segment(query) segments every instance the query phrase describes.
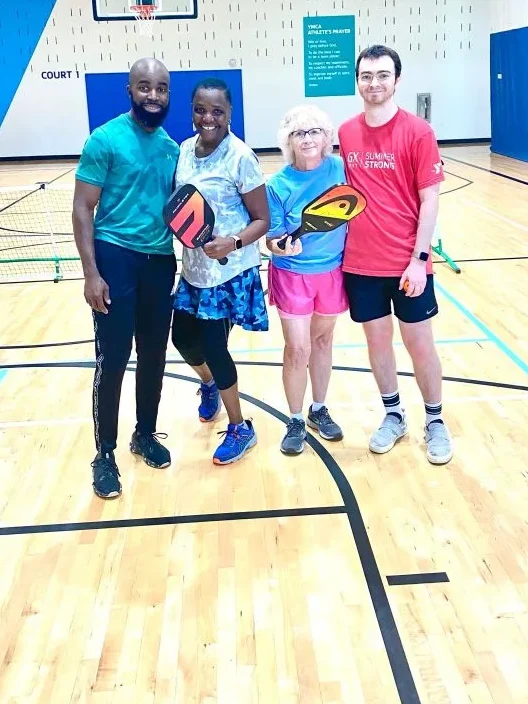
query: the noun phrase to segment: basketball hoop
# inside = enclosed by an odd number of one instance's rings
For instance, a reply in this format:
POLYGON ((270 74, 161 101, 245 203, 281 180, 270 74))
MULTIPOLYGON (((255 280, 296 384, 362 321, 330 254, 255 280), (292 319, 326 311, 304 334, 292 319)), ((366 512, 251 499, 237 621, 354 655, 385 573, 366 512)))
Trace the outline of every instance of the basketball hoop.
POLYGON ((130 10, 135 16, 139 26, 140 35, 145 36, 152 36, 157 7, 156 5, 132 5, 130 10))

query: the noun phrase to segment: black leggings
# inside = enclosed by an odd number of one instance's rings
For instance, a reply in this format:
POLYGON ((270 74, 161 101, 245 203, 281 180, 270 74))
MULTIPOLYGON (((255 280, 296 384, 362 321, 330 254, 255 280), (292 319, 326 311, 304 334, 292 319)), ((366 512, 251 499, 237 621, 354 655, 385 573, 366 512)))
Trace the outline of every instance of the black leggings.
POLYGON ((207 363, 219 390, 224 390, 229 388, 237 382, 237 371, 227 346, 232 324, 228 319, 212 320, 199 319, 183 310, 174 310, 172 324, 172 342, 187 364, 194 367, 207 363))

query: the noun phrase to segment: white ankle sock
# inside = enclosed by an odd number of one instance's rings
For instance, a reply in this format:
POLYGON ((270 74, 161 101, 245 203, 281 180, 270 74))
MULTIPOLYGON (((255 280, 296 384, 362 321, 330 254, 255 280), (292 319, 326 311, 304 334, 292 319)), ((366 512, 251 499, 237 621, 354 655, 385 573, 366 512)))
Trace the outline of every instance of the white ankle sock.
POLYGON ((441 402, 437 403, 425 403, 426 421, 426 426, 428 426, 432 421, 443 422, 441 415, 442 413, 442 403, 441 402))
POLYGON ((401 405, 400 398, 398 390, 388 394, 380 394, 385 408, 386 413, 396 414, 403 418, 403 410, 401 405))

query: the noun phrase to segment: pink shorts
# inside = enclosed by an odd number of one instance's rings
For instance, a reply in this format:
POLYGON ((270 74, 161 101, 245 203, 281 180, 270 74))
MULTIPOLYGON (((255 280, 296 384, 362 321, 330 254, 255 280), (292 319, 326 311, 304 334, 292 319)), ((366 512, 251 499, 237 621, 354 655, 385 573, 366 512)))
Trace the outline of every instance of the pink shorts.
POLYGON ((336 316, 348 310, 348 300, 344 289, 342 268, 338 267, 332 271, 319 274, 301 274, 274 267, 270 262, 268 270, 268 291, 269 303, 276 306, 280 317, 287 319, 310 316, 314 313, 324 316, 336 316))

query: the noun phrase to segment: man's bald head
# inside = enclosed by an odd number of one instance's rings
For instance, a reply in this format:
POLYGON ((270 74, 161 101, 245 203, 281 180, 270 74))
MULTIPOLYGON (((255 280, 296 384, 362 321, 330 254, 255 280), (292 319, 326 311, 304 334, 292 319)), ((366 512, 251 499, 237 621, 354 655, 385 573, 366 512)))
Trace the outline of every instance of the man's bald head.
POLYGON ((145 129, 151 131, 162 124, 168 112, 169 106, 169 95, 170 75, 164 64, 155 58, 142 58, 135 62, 131 68, 129 75, 129 84, 127 88, 132 104, 132 113, 138 123, 145 129))
POLYGON ((170 83, 170 76, 168 70, 162 62, 152 57, 138 59, 132 66, 129 73, 129 83, 132 84, 140 80, 147 77, 151 79, 155 78, 159 80, 162 79, 168 84, 170 83))

